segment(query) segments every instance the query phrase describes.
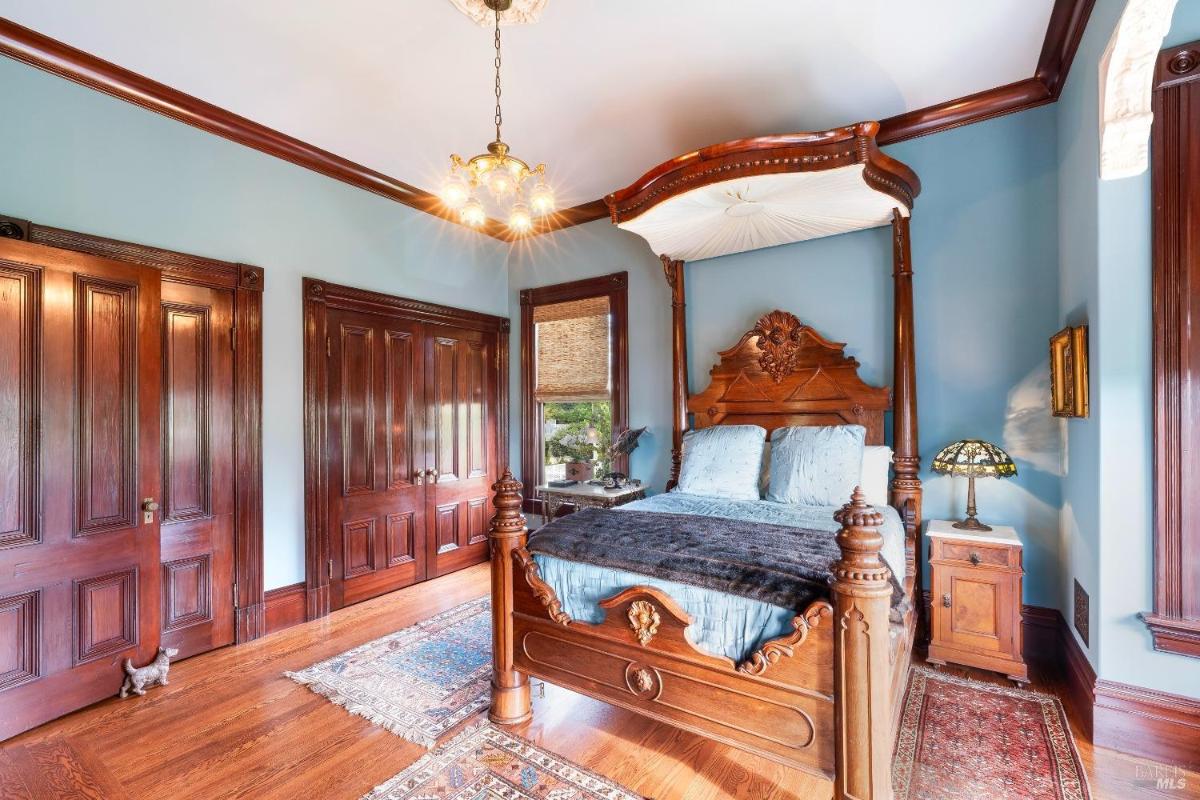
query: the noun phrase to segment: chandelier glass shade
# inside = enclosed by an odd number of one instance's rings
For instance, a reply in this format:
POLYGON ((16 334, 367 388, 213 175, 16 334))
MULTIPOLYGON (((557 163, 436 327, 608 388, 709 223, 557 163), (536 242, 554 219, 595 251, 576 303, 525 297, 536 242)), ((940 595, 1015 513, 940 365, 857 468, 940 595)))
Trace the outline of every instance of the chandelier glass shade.
POLYGON ((500 12, 511 4, 511 0, 483 0, 495 13, 495 140, 488 144, 485 152, 467 159, 455 154, 451 155, 450 169, 440 192, 441 201, 450 210, 457 213, 461 223, 473 227, 483 226, 487 219, 487 212, 481 198, 485 189, 493 204, 503 210, 510 233, 522 234, 532 229, 534 219, 555 210, 555 195, 546 180, 546 165, 540 163, 531 168, 527 162, 510 154, 508 145, 501 139, 501 85, 500 12))

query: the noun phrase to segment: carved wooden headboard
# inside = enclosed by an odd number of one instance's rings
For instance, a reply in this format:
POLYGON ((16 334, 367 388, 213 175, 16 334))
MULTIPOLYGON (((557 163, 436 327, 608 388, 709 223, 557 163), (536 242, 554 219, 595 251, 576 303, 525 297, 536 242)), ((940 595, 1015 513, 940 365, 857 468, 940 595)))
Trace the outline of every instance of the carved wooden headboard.
POLYGON ((710 370, 711 382, 705 390, 688 398, 687 407, 693 416, 693 428, 724 424, 755 424, 770 432, 783 426, 862 424, 866 429, 866 444, 884 444, 884 413, 891 408, 891 389, 868 385, 858 376, 858 361, 844 354, 845 344, 829 341, 790 313, 776 310, 760 318, 754 328, 746 332, 735 346, 720 353, 720 361, 710 370))

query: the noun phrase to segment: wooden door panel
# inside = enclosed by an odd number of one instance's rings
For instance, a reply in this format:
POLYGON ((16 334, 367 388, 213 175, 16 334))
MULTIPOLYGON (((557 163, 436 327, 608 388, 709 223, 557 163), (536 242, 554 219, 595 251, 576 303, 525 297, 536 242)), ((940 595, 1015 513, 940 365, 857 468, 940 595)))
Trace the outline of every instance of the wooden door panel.
POLYGON ((136 285, 116 282, 78 273, 75 277, 77 380, 77 484, 76 501, 77 535, 83 536, 136 527, 138 510, 135 468, 135 394, 138 377, 136 285))
POLYGON ((0 393, 0 548, 31 544, 39 540, 35 473, 37 462, 35 427, 38 411, 38 389, 36 379, 39 354, 34 340, 40 327, 40 271, 27 265, 0 263, 0 387, 5 387, 0 393))
POLYGON ((414 528, 415 511, 388 514, 386 519, 387 533, 386 568, 396 567, 416 560, 417 555, 415 547, 416 534, 414 528))
POLYGON ((204 554, 163 563, 163 593, 164 597, 163 624, 164 632, 185 628, 212 620, 212 595, 211 558, 209 554, 204 554))
POLYGON ((416 441, 420 427, 417 407, 424 400, 413 396, 415 360, 414 337, 410 331, 387 330, 385 341, 386 410, 385 435, 387 450, 387 480, 389 489, 406 488, 416 485, 414 479, 417 472, 424 469, 423 458, 419 463, 417 457, 418 447, 416 441))
POLYGON ((330 495, 328 524, 331 538, 331 607, 338 608, 425 579, 425 441, 421 433, 419 413, 424 391, 424 376, 419 367, 422 331, 419 324, 381 314, 333 311, 328 320, 329 399, 327 428, 328 432, 329 472, 334 482, 330 495))
POLYGON ((0 599, 0 692, 35 679, 40 675, 39 666, 41 650, 39 603, 41 592, 37 590, 0 599))
POLYGON ((459 384, 459 340, 442 336, 432 338, 431 358, 432 396, 431 407, 433 418, 433 469, 437 471, 436 482, 447 483, 458 480, 461 433, 459 422, 461 405, 458 399, 462 390, 459 384))
POLYGON ((430 494, 430 514, 436 524, 430 543, 430 575, 442 575, 487 559, 486 521, 490 516, 490 488, 495 476, 495 395, 498 384, 495 334, 446 326, 436 326, 436 332, 428 336, 427 367, 431 451, 435 454, 433 490, 430 494))
POLYGON ((208 451, 208 400, 210 365, 209 340, 212 331, 210 308, 174 303, 163 303, 164 342, 164 483, 163 522, 180 521, 208 516, 211 487, 208 451))
POLYGON ((179 659, 234 642, 234 536, 232 292, 174 282, 162 283, 162 397, 163 509, 161 583, 162 637, 164 645, 180 650, 179 659))
POLYGON ((372 493, 375 488, 375 438, 374 412, 376 397, 375 385, 374 332, 371 328, 342 324, 338 333, 341 385, 338 397, 341 407, 341 432, 342 492, 345 496, 372 493))
POLYGON ((115 693, 123 680, 122 661, 149 662, 159 642, 159 522, 156 513, 144 520, 140 499, 160 497, 160 407, 159 272, 154 269, 20 242, 0 240, 0 454, 0 490, 4 507, 0 519, 0 679, 0 739, 115 693))

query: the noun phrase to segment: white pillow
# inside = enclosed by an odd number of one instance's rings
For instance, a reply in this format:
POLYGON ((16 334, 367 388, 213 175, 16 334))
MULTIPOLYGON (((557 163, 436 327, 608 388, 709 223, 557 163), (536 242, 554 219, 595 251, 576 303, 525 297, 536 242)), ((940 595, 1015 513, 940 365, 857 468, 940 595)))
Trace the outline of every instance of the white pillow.
POLYGON ((873 506, 886 506, 889 501, 889 473, 893 455, 892 448, 885 446, 865 446, 863 452, 863 460, 860 485, 866 496, 866 502, 873 506))
POLYGON ((865 427, 858 425, 838 426, 801 426, 776 429, 771 438, 772 447, 768 501, 813 506, 839 506, 847 502, 862 476, 865 427))
POLYGON ((674 491, 712 497, 756 501, 760 499, 759 483, 766 432, 762 427, 751 425, 717 426, 685 432, 682 445, 682 461, 679 479, 674 491))

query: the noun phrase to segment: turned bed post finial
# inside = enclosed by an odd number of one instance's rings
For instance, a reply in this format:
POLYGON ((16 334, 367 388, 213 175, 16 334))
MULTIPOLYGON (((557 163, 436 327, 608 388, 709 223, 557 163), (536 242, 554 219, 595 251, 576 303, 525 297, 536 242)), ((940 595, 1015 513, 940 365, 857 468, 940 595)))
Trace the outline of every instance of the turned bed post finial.
POLYGON ((500 724, 518 724, 531 718, 531 699, 528 677, 514 668, 513 579, 513 551, 524 546, 528 531, 525 518, 520 511, 522 504, 522 483, 513 478, 510 468, 506 467, 500 479, 493 485, 495 514, 492 520, 489 533, 491 544, 491 587, 493 642, 492 702, 488 719, 500 724))
POLYGON ((673 361, 672 384, 673 432, 672 441, 672 465, 666 489, 671 490, 678 481, 681 464, 683 434, 687 428, 687 408, 689 387, 686 340, 686 315, 683 262, 666 255, 660 255, 666 281, 671 290, 672 302, 672 357, 673 361))
POLYGON ((889 614, 892 591, 888 568, 880 556, 884 540, 879 530, 884 517, 867 504, 861 488, 856 486, 850 501, 834 515, 841 526, 836 538, 842 557, 833 564, 835 717, 835 777, 834 800, 887 800, 891 798, 892 710, 890 683, 890 657, 889 614))

